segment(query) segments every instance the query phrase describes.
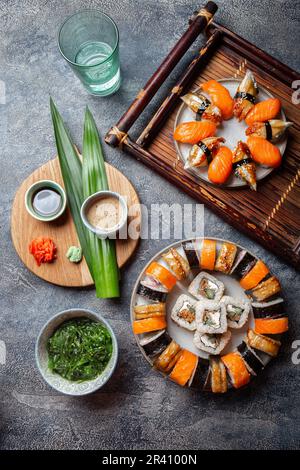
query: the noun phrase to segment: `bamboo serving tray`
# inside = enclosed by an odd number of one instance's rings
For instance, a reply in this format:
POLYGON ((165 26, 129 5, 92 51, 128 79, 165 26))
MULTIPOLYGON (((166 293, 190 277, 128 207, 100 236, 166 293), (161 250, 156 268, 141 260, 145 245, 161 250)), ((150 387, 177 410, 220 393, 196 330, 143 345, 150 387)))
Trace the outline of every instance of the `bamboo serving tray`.
POLYGON ((109 145, 118 146, 128 153, 146 164, 217 213, 233 226, 247 234, 285 260, 299 269, 300 265, 300 107, 292 103, 292 83, 300 79, 300 75, 231 31, 212 21, 218 6, 213 2, 208 2, 204 8, 194 14, 190 20, 190 26, 118 122, 107 134, 105 140, 109 145), (181 103, 180 96, 207 80, 233 77, 237 78, 242 77, 246 68, 253 71, 258 83, 280 99, 288 121, 292 121, 294 125, 289 131, 287 148, 284 154, 282 166, 268 177, 259 183, 257 192, 244 188, 227 189, 211 185, 188 173, 178 159, 173 140, 174 121, 181 103), (177 83, 167 95, 137 140, 132 140, 127 133, 181 58, 196 38, 206 27, 207 42, 188 66, 177 83))

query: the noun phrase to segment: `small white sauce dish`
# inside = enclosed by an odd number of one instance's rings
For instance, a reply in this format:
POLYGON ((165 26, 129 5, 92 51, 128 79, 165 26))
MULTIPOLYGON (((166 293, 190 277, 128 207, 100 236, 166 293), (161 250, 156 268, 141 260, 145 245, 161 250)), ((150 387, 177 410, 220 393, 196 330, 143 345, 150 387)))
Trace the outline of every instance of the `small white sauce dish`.
POLYGON ((86 199, 83 203, 81 209, 81 217, 84 224, 89 230, 96 234, 97 237, 102 239, 109 238, 115 238, 117 233, 121 231, 126 226, 128 217, 128 211, 127 204, 125 198, 118 193, 108 190, 104 190, 93 194, 86 199), (121 211, 120 210, 121 215, 118 223, 112 227, 107 229, 102 228, 91 225, 87 217, 88 210, 94 203, 106 198, 112 198, 116 199, 119 203, 121 211))

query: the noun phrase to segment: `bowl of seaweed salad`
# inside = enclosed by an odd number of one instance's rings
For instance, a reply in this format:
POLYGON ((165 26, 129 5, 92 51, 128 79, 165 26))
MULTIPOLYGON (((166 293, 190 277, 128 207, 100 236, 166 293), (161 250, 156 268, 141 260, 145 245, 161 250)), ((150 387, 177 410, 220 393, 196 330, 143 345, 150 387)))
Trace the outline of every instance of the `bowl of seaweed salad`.
POLYGON ((65 394, 79 396, 91 393, 102 387, 111 377, 115 369, 118 356, 118 349, 116 337, 109 323, 98 313, 83 309, 71 309, 58 313, 47 322, 39 334, 36 345, 36 359, 38 368, 46 382, 56 390, 65 394))

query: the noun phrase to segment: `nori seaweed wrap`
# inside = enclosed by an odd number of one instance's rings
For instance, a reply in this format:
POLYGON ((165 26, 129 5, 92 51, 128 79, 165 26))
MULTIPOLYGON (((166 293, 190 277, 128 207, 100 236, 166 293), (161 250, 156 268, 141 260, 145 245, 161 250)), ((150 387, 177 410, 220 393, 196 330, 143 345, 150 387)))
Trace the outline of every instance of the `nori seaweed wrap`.
POLYGON ((154 290, 140 283, 137 289, 137 294, 147 298, 155 302, 165 302, 167 298, 168 293, 166 292, 154 290))
POLYGON ((238 351, 246 364, 247 368, 252 375, 256 375, 265 367, 251 348, 249 348, 247 344, 243 341, 237 348, 238 351))
POLYGON ((184 251, 187 259, 191 268, 199 268, 199 261, 196 250, 195 249, 194 243, 190 241, 186 241, 188 242, 183 242, 182 245, 184 251))

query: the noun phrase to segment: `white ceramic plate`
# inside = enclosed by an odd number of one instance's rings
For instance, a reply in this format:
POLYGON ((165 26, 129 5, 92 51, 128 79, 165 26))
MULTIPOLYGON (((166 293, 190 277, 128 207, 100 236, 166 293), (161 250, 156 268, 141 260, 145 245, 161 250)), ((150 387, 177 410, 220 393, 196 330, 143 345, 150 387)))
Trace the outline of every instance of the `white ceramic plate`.
MULTIPOLYGON (((233 150, 239 140, 246 141, 245 131, 248 127, 244 121, 240 122, 234 117, 232 119, 222 122, 217 131, 216 135, 224 137, 226 142, 223 144, 233 150)), ((174 131, 178 125, 184 122, 192 121, 196 120, 195 113, 183 102, 179 109, 175 120, 174 131)), ((192 145, 181 143, 174 141, 177 152, 184 164, 186 161, 192 145)), ((232 97, 233 97, 241 80, 232 78, 218 80, 228 89, 232 97)), ((201 167, 203 168, 188 169, 188 171, 194 174, 203 180, 211 184, 208 178, 207 171, 207 167, 201 167)), ((237 187, 247 186, 247 184, 235 177, 233 173, 224 186, 232 188, 237 187)), ((257 102, 263 101, 274 97, 269 91, 261 86, 259 86, 259 93, 257 98, 257 102)), ((257 181, 261 180, 271 173, 273 169, 257 165, 257 181)), ((282 155, 284 154, 287 143, 287 139, 285 136, 277 145, 282 155)), ((279 118, 286 121, 286 117, 282 109, 279 118)), ((209 95, 201 91, 202 94, 209 98, 209 95)))

